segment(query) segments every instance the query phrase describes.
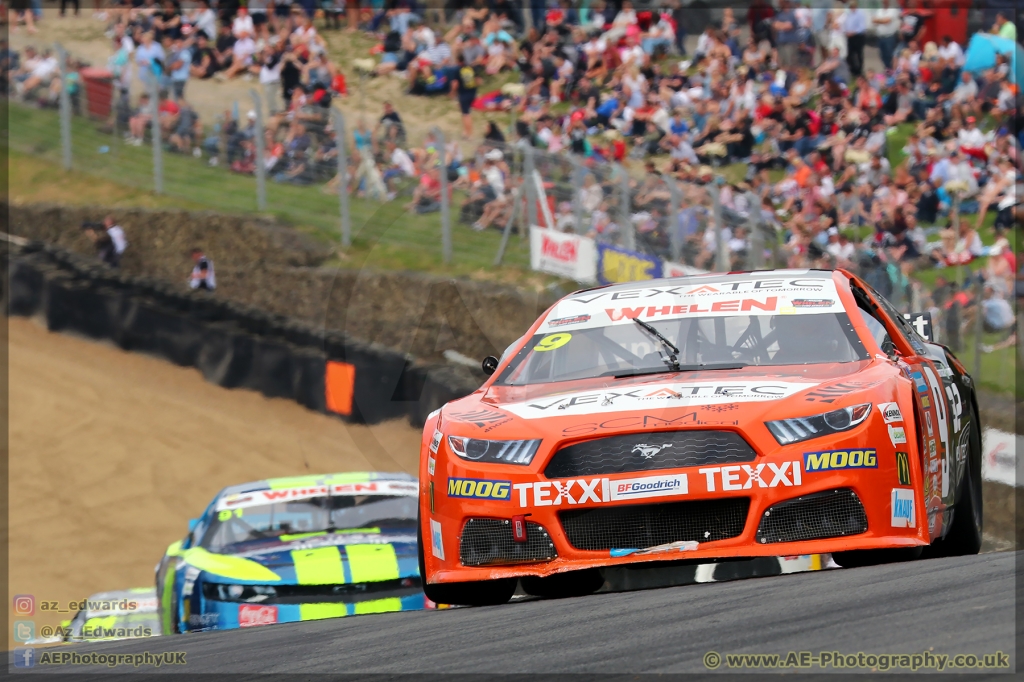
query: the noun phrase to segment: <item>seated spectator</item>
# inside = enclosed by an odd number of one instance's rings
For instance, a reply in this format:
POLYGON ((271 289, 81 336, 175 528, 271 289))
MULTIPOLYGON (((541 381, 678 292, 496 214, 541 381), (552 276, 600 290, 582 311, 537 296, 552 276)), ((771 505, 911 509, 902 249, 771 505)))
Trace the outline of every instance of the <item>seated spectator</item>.
POLYGON ((129 120, 129 134, 128 143, 134 146, 142 146, 147 128, 149 127, 152 120, 152 106, 148 94, 143 93, 140 97, 138 105, 129 120))
POLYGON ((204 32, 199 32, 196 37, 194 47, 191 51, 191 63, 189 72, 191 77, 199 79, 208 79, 212 77, 216 71, 218 67, 214 49, 210 47, 208 38, 204 32))
POLYGON ((216 77, 220 80, 229 80, 239 75, 245 74, 249 78, 259 73, 260 65, 254 64, 253 57, 256 51, 256 45, 250 33, 242 33, 234 42, 231 47, 231 58, 230 63, 225 70, 216 73, 216 77))
POLYGON ((198 115, 192 106, 183 99, 178 99, 179 110, 174 130, 170 135, 168 139, 172 149, 184 153, 192 153, 196 156, 201 155, 201 151, 196 143, 202 134, 202 127, 198 115))

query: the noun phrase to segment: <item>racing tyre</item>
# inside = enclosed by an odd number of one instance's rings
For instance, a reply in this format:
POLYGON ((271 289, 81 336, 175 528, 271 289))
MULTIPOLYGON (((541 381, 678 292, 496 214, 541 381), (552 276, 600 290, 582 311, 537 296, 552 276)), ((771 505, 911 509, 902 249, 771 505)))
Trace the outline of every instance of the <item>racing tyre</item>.
POLYGON ((601 588, 605 580, 599 569, 589 569, 584 570, 561 573, 546 577, 524 577, 519 580, 524 591, 531 595, 546 598, 563 598, 583 596, 591 594, 601 588))
POLYGON ((424 592, 427 598, 436 603, 465 606, 477 606, 498 605, 507 603, 515 591, 518 582, 517 578, 457 583, 427 584, 426 577, 421 523, 417 520, 417 537, 419 570, 424 592))
POLYGON ((981 466, 981 445, 980 430, 977 412, 972 405, 972 422, 968 458, 964 474, 960 482, 960 491, 954 507, 952 523, 945 537, 936 543, 929 556, 956 556, 979 554, 982 543, 983 513, 981 466))

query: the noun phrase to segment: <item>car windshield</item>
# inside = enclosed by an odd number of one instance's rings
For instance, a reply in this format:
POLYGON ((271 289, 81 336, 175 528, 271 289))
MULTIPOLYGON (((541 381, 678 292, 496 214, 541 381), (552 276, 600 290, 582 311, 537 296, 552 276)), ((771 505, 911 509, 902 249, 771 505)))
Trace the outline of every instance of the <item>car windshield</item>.
POLYGON ((209 527, 205 532, 199 545, 213 552, 220 552, 227 546, 254 540, 273 538, 288 540, 290 535, 340 530, 414 526, 417 510, 417 498, 412 496, 361 495, 321 496, 215 511, 209 527))
POLYGON ((503 371, 496 382, 500 385, 526 385, 601 377, 620 377, 672 371, 730 369, 752 365, 799 365, 819 363, 841 363, 867 359, 868 355, 845 313, 832 311, 818 314, 759 314, 659 319, 655 316, 613 321, 604 325, 561 331, 545 331, 532 337, 503 371))

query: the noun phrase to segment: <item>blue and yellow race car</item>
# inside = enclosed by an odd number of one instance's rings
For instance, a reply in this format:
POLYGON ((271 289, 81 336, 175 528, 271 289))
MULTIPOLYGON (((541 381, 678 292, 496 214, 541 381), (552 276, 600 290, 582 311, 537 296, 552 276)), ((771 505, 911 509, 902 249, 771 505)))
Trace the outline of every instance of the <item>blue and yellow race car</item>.
POLYGON ((214 498, 200 518, 190 522, 190 531, 184 539, 170 545, 156 569, 156 586, 162 631, 169 634, 311 620, 359 614, 418 609, 434 606, 423 595, 417 560, 416 520, 418 487, 416 479, 406 474, 368 473, 341 473, 273 479, 227 487, 214 498))

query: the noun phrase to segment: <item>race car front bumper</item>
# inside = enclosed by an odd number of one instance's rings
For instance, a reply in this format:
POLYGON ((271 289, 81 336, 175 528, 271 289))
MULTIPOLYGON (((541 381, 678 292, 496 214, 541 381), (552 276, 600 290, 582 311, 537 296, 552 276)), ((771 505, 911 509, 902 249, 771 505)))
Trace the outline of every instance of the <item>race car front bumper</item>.
POLYGON ((580 479, 549 480, 538 474, 500 478, 491 470, 479 470, 451 461, 426 484, 430 513, 422 516, 427 583, 455 582, 529 576, 542 577, 566 571, 654 561, 700 560, 816 554, 848 550, 911 547, 930 543, 925 503, 920 494, 920 466, 898 472, 896 454, 881 453, 874 468, 807 471, 802 458, 782 455, 763 457, 751 465, 707 467, 580 479))

